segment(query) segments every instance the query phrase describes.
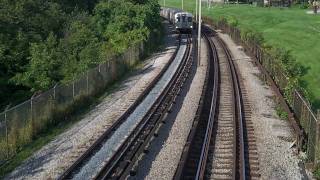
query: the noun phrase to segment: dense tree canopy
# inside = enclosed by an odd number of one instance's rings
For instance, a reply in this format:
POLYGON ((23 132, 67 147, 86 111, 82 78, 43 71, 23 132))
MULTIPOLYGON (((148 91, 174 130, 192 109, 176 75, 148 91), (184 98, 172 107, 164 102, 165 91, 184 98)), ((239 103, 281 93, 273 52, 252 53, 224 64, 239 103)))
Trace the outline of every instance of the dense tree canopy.
POLYGON ((105 61, 111 56, 123 53, 129 46, 147 39, 151 32, 155 34, 160 24, 159 12, 160 8, 156 0, 46 0, 0 0, 0 103, 0 107, 14 100, 29 97, 33 92, 50 88, 56 83, 61 81, 67 82, 73 79, 79 74, 101 62, 105 61))

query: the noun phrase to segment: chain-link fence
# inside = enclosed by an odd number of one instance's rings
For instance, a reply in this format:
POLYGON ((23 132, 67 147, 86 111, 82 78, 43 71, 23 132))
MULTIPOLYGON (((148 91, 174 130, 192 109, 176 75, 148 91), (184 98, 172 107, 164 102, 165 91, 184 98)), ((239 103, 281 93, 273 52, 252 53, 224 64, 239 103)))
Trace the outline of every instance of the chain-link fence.
POLYGON ((319 158, 319 150, 317 150, 320 142, 317 136, 319 137, 319 130, 316 129, 319 128, 319 124, 317 118, 311 109, 310 105, 296 89, 293 94, 293 98, 292 107, 299 123, 304 130, 307 136, 306 144, 307 146, 307 153, 308 161, 311 162, 315 162, 320 159, 319 158))
POLYGON ((135 64, 143 54, 143 46, 139 44, 139 45, 130 48, 122 55, 112 59, 89 70, 81 75, 71 83, 65 84, 59 84, 47 91, 38 95, 34 96, 29 100, 16 106, 6 110, 2 113, 0 113, 0 165, 2 164, 15 155, 23 146, 32 141, 32 139, 40 133, 44 131, 52 125, 65 120, 65 116, 72 111, 72 107, 85 98, 92 96, 106 89, 109 84, 118 79, 129 69, 135 64))
MULTIPOLYGON (((291 95, 287 97, 288 103, 294 113, 297 122, 303 129, 305 133, 307 138, 305 143, 306 147, 307 158, 307 162, 314 163, 318 163, 320 156, 320 133, 319 114, 318 118, 313 111, 310 104, 296 88, 291 95)), ((276 83, 278 87, 283 94, 286 90, 288 83, 288 77, 284 73, 281 67, 271 55, 267 52, 263 50, 258 43, 252 40, 248 40, 241 36, 241 32, 238 28, 231 26, 224 20, 222 20, 215 22, 208 18, 205 18, 204 21, 209 24, 213 26, 217 29, 222 29, 225 33, 229 34, 234 41, 239 44, 242 44, 245 50, 254 56, 256 59, 264 68, 273 79, 276 83)))

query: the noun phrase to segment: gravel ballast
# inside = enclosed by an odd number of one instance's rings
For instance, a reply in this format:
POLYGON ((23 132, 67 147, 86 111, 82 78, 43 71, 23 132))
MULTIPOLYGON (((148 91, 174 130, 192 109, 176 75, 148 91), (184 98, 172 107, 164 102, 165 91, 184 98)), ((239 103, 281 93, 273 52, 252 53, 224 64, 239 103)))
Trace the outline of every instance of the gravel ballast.
POLYGON ((291 146, 294 140, 294 135, 288 120, 281 120, 278 116, 275 110, 276 105, 273 99, 275 95, 269 86, 264 84, 258 77, 260 73, 259 69, 253 64, 253 60, 243 52, 241 47, 237 46, 228 35, 220 33, 217 34, 225 41, 229 48, 237 65, 239 71, 241 75, 248 94, 249 103, 251 104, 252 115, 251 119, 254 125, 255 135, 257 139, 257 143, 259 158, 261 179, 286 179, 290 180, 299 179, 304 179, 303 172, 305 171, 299 167, 300 160, 294 153, 295 149, 291 148, 291 146))
POLYGON ((128 179, 172 179, 178 164, 185 144, 193 122, 198 106, 205 78, 207 65, 207 49, 203 39, 202 41, 201 60, 201 66, 196 67, 197 62, 195 62, 190 76, 177 100, 172 112, 168 114, 166 122, 160 130, 157 136, 150 145, 149 151, 139 163, 136 170, 137 174, 128 179))
POLYGON ((74 174, 74 179, 86 179, 89 177, 93 177, 98 174, 106 163, 114 154, 124 142, 127 139, 124 137, 129 137, 130 135, 146 115, 156 101, 161 95, 161 94, 168 85, 170 81, 173 77, 178 68, 182 62, 183 56, 185 53, 187 48, 186 45, 187 39, 182 37, 180 47, 173 61, 152 89, 144 98, 142 101, 135 109, 126 119, 106 141, 102 145, 101 149, 93 155, 84 166, 80 169, 78 173, 74 174))
MULTIPOLYGON (((134 102, 137 98, 159 73, 168 62, 177 47, 176 40, 176 35, 171 33, 171 25, 167 30, 165 49, 161 52, 154 54, 150 59, 146 60, 144 68, 136 75, 124 81, 117 90, 117 91, 109 95, 98 105, 88 113, 84 115, 83 119, 73 125, 70 129, 58 136, 51 142, 38 151, 14 171, 5 178, 8 179, 55 179, 67 169, 82 154, 93 144, 96 139, 106 131, 134 102)), ((164 26, 168 27, 167 21, 164 26)))

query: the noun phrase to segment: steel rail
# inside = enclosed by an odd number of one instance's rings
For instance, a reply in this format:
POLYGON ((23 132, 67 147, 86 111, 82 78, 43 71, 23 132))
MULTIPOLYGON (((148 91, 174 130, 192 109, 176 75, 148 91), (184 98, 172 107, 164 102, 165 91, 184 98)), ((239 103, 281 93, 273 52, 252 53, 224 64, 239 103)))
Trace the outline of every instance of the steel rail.
POLYGON ((158 128, 161 121, 165 118, 166 114, 174 100, 176 95, 178 94, 183 83, 189 71, 187 68, 187 61, 191 62, 190 58, 191 54, 191 41, 189 37, 186 51, 184 55, 183 60, 180 65, 178 70, 175 72, 174 76, 156 101, 156 102, 153 106, 148 112, 141 122, 141 124, 137 126, 133 132, 125 141, 118 150, 108 161, 104 166, 100 172, 94 179, 125 179, 128 175, 133 166, 147 145, 150 141, 154 133, 158 128))
POLYGON ((210 48, 209 47, 210 54, 214 55, 213 56, 214 76, 213 95, 211 99, 211 105, 210 110, 209 117, 205 134, 205 136, 201 150, 200 158, 195 179, 198 180, 203 179, 204 174, 206 167, 207 158, 209 150, 210 142, 212 134, 213 126, 214 123, 217 104, 218 88, 219 75, 219 71, 218 56, 217 51, 214 50, 215 46, 211 40, 207 33, 204 33, 204 36, 210 48))
POLYGON ((174 179, 202 179, 203 175, 205 171, 206 161, 208 153, 214 120, 218 97, 217 99, 218 90, 219 72, 219 68, 217 52, 214 50, 213 45, 209 40, 207 33, 203 33, 204 38, 208 46, 208 62, 205 79, 199 104, 196 115, 181 156, 180 161, 176 170, 174 177, 174 179), (201 142, 200 146, 198 145, 200 140, 201 142), (204 132, 203 129, 207 129, 204 132), (202 139, 203 135, 205 137, 202 139), (210 109, 206 108, 209 107, 210 109))
POLYGON ((79 170, 79 167, 82 167, 89 158, 97 151, 101 148, 101 144, 107 140, 115 131, 126 119, 135 109, 143 100, 148 93, 149 93, 159 80, 169 67, 175 58, 178 51, 180 47, 181 39, 179 36, 179 41, 177 45, 177 47, 167 63, 161 71, 155 78, 139 96, 136 100, 125 112, 125 113, 120 116, 118 120, 114 123, 96 140, 79 158, 65 171, 59 176, 58 180, 61 180, 68 179, 72 178, 73 174, 79 170))
POLYGON ((238 153, 237 159, 235 164, 238 166, 235 174, 235 179, 240 179, 245 180, 246 178, 246 163, 245 159, 244 140, 244 134, 243 125, 245 120, 244 119, 243 113, 244 113, 243 107, 243 103, 239 78, 236 69, 235 65, 233 61, 231 53, 229 49, 221 38, 217 37, 218 40, 220 44, 223 48, 226 55, 227 55, 228 63, 232 73, 232 75, 235 97, 236 98, 237 122, 236 122, 238 127, 235 129, 238 129, 237 136, 237 147, 238 149, 236 153, 238 153))
MULTIPOLYGON (((201 129, 203 125, 196 119, 190 132, 174 177, 174 179, 194 179, 198 180, 204 178, 211 138, 213 136, 212 132, 216 117, 217 118, 218 94, 220 74, 218 50, 215 43, 211 37, 207 33, 211 34, 216 32, 206 26, 203 28, 205 32, 204 36, 209 47, 210 61, 213 61, 213 68, 207 68, 211 71, 214 71, 214 77, 208 77, 213 81, 213 85, 210 108, 210 111, 206 125, 205 131, 201 146, 200 157, 190 153, 192 153, 190 147, 197 148, 196 144, 200 142, 195 142, 195 136, 203 137, 198 133, 203 133, 201 129), (194 175, 193 168, 189 164, 191 163, 196 163, 196 171, 194 175)), ((232 81, 231 85, 232 87, 232 99, 233 103, 232 110, 234 119, 233 124, 233 129, 234 133, 233 140, 233 147, 232 151, 233 155, 232 172, 232 179, 246 179, 247 174, 246 170, 246 166, 244 146, 244 116, 243 102, 242 97, 239 78, 237 74, 236 68, 232 60, 231 54, 225 43, 218 37, 214 37, 226 55, 230 77, 232 81)), ((205 108, 201 104, 197 110, 205 108)), ((193 152, 199 152, 193 150, 193 152)))

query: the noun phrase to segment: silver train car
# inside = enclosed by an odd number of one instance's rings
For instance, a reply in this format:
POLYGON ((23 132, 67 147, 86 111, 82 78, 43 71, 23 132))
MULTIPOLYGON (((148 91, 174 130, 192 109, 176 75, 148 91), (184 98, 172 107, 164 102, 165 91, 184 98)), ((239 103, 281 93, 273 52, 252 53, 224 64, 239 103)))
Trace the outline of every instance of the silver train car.
POLYGON ((185 12, 179 9, 173 8, 161 8, 160 15, 165 18, 168 19, 170 23, 174 25, 176 31, 180 33, 192 33, 193 25, 193 16, 191 13, 185 12))
POLYGON ((175 26, 176 30, 179 30, 177 31, 182 32, 191 33, 193 28, 193 22, 192 17, 193 17, 191 13, 183 12, 179 12, 175 14, 175 26))

